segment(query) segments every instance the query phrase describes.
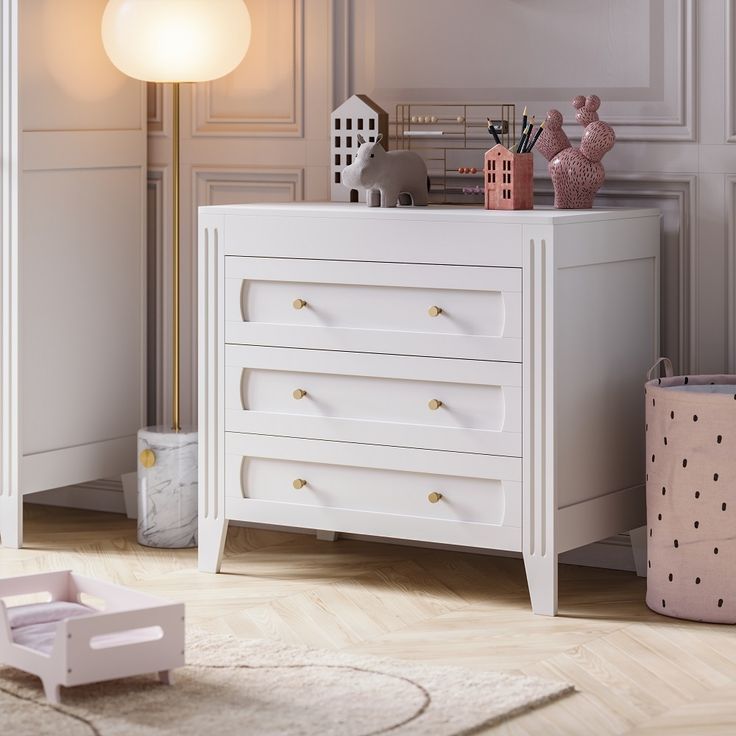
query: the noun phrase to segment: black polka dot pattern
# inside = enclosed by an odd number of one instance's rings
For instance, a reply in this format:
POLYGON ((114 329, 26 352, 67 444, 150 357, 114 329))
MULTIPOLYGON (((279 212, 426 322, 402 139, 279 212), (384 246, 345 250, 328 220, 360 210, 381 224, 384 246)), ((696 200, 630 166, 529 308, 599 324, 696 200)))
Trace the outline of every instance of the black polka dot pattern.
POLYGON ((664 615, 701 621, 736 624, 736 575, 732 572, 736 554, 736 504, 730 496, 736 492, 736 417, 732 401, 736 401, 736 376, 707 376, 693 375, 650 380, 646 385, 645 412, 646 467, 648 524, 646 534, 647 554, 647 605, 664 615), (708 386, 733 384, 733 391, 708 393, 708 386), (684 385, 705 386, 704 392, 669 390, 684 385))

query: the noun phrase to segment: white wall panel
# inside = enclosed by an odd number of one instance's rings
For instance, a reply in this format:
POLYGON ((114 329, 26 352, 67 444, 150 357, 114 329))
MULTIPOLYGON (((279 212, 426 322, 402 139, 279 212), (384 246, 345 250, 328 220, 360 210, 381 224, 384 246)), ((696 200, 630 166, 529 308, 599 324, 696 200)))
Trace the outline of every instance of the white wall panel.
POLYGON ((20 25, 20 64, 22 69, 24 89, 21 111, 21 125, 24 131, 50 130, 140 130, 141 102, 140 88, 113 66, 104 50, 99 28, 105 3, 95 0, 22 0, 23 21, 20 25))
POLYGON ((502 101, 530 103, 534 109, 563 106, 582 89, 595 89, 606 102, 606 118, 617 126, 620 139, 689 140, 694 136, 693 84, 694 3, 690 0, 545 0, 499 0, 490 4, 484 0, 460 0, 449 5, 443 0, 336 0, 337 29, 349 36, 337 42, 340 50, 347 50, 347 68, 337 70, 344 90, 359 90, 370 95, 391 112, 396 103, 408 101, 477 101, 491 99, 502 101))
POLYGON ((255 32, 245 61, 232 73, 221 79, 194 88, 193 112, 195 117, 193 124, 194 135, 210 134, 228 135, 301 136, 303 121, 303 0, 249 0, 248 6, 255 32))
POLYGON ((21 222, 24 243, 20 251, 20 356, 23 452, 27 455, 135 434, 140 424, 141 305, 145 303, 141 282, 140 242, 142 225, 140 207, 133 217, 130 209, 116 203, 140 201, 140 168, 132 168, 37 171, 24 175, 20 201, 44 203, 43 208, 23 208, 21 222))

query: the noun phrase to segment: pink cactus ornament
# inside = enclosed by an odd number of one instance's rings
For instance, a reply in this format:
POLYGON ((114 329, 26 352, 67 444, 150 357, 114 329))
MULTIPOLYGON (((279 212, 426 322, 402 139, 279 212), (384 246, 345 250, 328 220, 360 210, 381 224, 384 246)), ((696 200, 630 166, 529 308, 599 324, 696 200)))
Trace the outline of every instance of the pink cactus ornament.
POLYGON ((572 104, 576 111, 576 120, 585 128, 579 148, 573 148, 562 127, 563 121, 562 114, 556 110, 549 110, 544 129, 536 147, 549 162, 548 169, 553 183, 555 195, 554 204, 556 208, 575 209, 580 208, 585 209, 592 208, 595 195, 605 180, 605 171, 600 159, 611 150, 615 142, 615 133, 612 127, 598 118, 599 99, 595 94, 587 97, 580 95, 573 99, 572 104))

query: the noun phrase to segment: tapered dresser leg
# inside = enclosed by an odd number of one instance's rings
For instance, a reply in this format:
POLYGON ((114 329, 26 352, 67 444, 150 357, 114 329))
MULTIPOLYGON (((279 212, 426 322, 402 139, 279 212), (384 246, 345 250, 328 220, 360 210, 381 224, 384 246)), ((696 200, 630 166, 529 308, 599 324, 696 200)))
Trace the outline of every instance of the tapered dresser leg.
POLYGON ((211 519, 199 519, 198 541, 199 546, 198 555, 198 567, 201 572, 219 573, 221 567, 228 526, 226 518, 211 519))
POLYGON ((326 530, 316 530, 316 536, 317 540, 321 541, 325 541, 334 542, 338 540, 339 536, 338 532, 326 530))
POLYGON ((558 554, 551 554, 537 555, 524 553, 524 561, 533 614, 553 616, 557 615, 558 607, 558 554))
POLYGON ((10 548, 21 548, 23 540, 23 512, 22 497, 17 492, 10 495, 0 495, 0 544, 5 547, 10 548))

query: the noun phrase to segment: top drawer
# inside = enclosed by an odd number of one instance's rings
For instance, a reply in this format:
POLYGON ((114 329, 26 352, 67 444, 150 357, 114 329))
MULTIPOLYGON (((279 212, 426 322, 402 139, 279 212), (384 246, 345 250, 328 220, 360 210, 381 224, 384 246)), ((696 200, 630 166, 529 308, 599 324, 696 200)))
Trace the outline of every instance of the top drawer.
POLYGON ((279 206, 244 207, 235 215, 227 215, 225 219, 225 255, 295 258, 436 264, 452 263, 456 265, 522 267, 522 225, 498 222, 498 217, 508 213, 452 207, 442 208, 430 207, 372 208, 334 203, 322 205, 292 203, 279 206), (326 210, 319 217, 314 208, 326 210))
POLYGON ((521 269, 502 268, 240 257, 226 257, 225 286, 226 339, 227 343, 428 356, 521 362, 521 269))

